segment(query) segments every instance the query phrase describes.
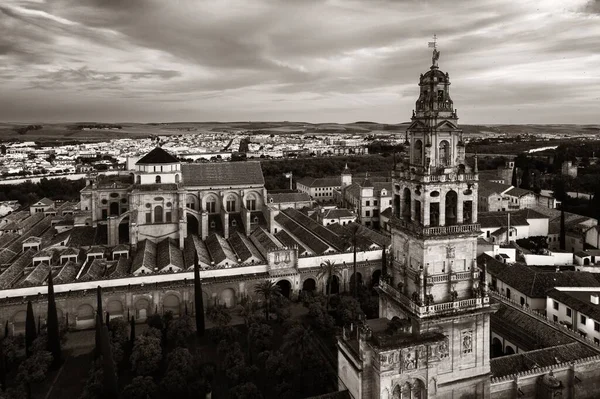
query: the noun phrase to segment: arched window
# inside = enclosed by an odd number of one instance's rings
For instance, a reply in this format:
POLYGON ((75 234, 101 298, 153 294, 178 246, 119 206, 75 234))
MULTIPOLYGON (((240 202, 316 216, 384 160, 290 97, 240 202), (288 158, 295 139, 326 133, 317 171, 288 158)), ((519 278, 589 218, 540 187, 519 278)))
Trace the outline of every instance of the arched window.
POLYGON ((445 225, 453 225, 457 224, 457 210, 458 202, 457 193, 454 191, 450 191, 446 194, 445 201, 445 225))
POLYGON ((227 198, 226 203, 226 208, 227 212, 235 212, 236 210, 236 201, 234 196, 233 195, 229 195, 227 198))
POLYGON ((448 166, 450 163, 450 146, 448 141, 444 140, 442 140, 439 145, 439 162, 440 166, 448 166))
POLYGON ((217 201, 215 197, 213 196, 212 196, 208 198, 206 204, 206 211, 209 213, 215 213, 216 211, 216 205, 217 201))
POLYGON ((180 178, 178 173, 177 175, 176 173, 175 178, 175 183, 179 183, 180 178))
POLYGON ((251 211, 255 211, 256 209, 256 204, 257 202, 255 197, 253 194, 249 194, 247 197, 246 202, 246 208, 251 211))
POLYGON ((157 223, 163 223, 163 207, 161 206, 156 206, 154 209, 154 222, 157 223))
POLYGON ((155 181, 155 183, 160 184, 161 182, 161 176, 156 176, 155 181))
POLYGON ((409 188, 404 188, 403 192, 404 196, 404 200, 402 206, 402 217, 406 219, 410 219, 411 217, 411 193, 409 188))
POLYGON ((414 145, 413 154, 413 163, 419 165, 421 165, 423 161, 423 144, 421 140, 416 140, 414 145))
POLYGON ((138 175, 136 177, 136 184, 141 184, 141 177, 142 176, 138 175))

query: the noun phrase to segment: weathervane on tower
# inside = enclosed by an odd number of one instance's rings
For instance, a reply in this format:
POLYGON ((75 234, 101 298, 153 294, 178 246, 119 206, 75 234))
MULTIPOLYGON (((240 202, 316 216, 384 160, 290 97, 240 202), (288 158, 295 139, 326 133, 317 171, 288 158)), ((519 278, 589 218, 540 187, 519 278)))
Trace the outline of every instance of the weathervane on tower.
POLYGON ((440 56, 440 52, 437 49, 437 36, 435 33, 433 36, 433 40, 432 42, 428 42, 428 46, 429 48, 433 48, 432 63, 432 67, 437 67, 437 60, 438 62, 440 56))

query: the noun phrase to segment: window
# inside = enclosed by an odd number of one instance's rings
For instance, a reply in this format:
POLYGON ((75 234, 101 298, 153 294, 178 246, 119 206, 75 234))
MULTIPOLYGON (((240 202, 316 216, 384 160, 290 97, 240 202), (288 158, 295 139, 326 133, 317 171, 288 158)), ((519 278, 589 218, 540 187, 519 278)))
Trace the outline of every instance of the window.
POLYGON ((370 206, 370 201, 366 201, 365 204, 365 206, 370 206))
POLYGON ((155 179, 155 183, 160 184, 161 182, 161 176, 156 176, 155 179))
POLYGON ((507 288, 506 291, 506 297, 510 299, 511 297, 511 292, 509 288, 507 288))
POLYGON ((368 211, 365 211, 365 216, 369 217, 370 215, 370 211, 366 210, 368 211))
POLYGON ((559 303, 557 301, 553 301, 553 306, 554 310, 559 310, 559 303))
POLYGON ((580 324, 585 325, 587 321, 587 319, 585 315, 580 315, 580 324))
POLYGON ((600 346, 600 339, 596 338, 594 338, 594 342, 595 344, 599 344, 600 346))
POLYGON ((373 205, 376 206, 378 205, 378 201, 376 200, 374 200, 373 205))
POLYGON ((373 211, 373 217, 375 217, 379 216, 379 210, 375 209, 373 211))
POLYGON ((214 221, 211 221, 210 224, 210 228, 212 228, 210 229, 215 228, 216 224, 214 221))
POLYGON ((147 224, 152 223, 152 216, 151 212, 146 212, 145 219, 146 217, 146 222, 147 224))
POLYGON ((215 213, 216 211, 216 201, 214 197, 208 199, 206 205, 207 209, 207 212, 211 213, 215 213))
POLYGON ((525 298, 521 296, 520 298, 520 302, 521 306, 524 306, 525 304, 525 298))
POLYGON ((235 212, 236 208, 236 204, 235 197, 231 196, 229 196, 226 202, 226 208, 227 212, 235 212))
POLYGON ((572 317, 572 312, 570 308, 566 308, 566 313, 567 317, 572 317))
POLYGON ((172 213, 171 211, 167 211, 165 217, 165 221, 168 223, 172 221, 172 213))
POLYGON ((558 322, 558 316, 557 315, 553 315, 553 320, 554 322, 558 322))
POLYGON ((389 203, 390 207, 392 205, 392 201, 390 198, 389 203))
POLYGON ((256 210, 256 199, 247 199, 246 202, 246 207, 247 209, 252 211, 256 210))
POLYGON ((444 100, 444 91, 442 90, 438 90, 438 102, 440 102, 444 100))
POLYGON ((237 223, 235 219, 233 221, 232 219, 231 226, 236 227, 237 225, 237 223))
POLYGON ((178 183, 179 183, 179 178, 180 180, 179 175, 180 174, 176 174, 175 177, 175 182, 178 183))
POLYGON ((154 209, 154 223, 163 223, 163 210, 162 206, 156 206, 154 209))
POLYGON ((594 330, 598 332, 600 332, 600 323, 596 322, 594 322, 594 330))

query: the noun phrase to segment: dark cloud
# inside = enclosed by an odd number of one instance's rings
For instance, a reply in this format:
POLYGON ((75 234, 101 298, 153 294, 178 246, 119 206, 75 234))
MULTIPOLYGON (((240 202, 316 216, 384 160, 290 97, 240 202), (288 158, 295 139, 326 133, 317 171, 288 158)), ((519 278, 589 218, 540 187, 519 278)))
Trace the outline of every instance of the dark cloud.
POLYGON ((561 118, 567 123, 574 117, 594 122, 597 117, 592 109, 573 112, 570 107, 577 101, 593 101, 600 84, 594 74, 600 42, 600 19, 597 1, 575 0, 571 3, 500 0, 464 0, 457 4, 441 0, 420 1, 412 0, 230 0, 226 2, 187 0, 57 0, 42 2, 11 0, 0 7, 0 82, 15 104, 0 110, 0 120, 20 115, 47 116, 39 101, 50 98, 66 119, 81 112, 82 116, 74 119, 133 120, 197 120, 207 114, 206 119, 242 119, 367 120, 399 121, 407 119, 416 99, 419 73, 427 71, 431 55, 425 44, 435 31, 440 39, 441 68, 451 73, 453 99, 465 122, 479 123, 500 118, 531 118, 530 122, 561 118), (119 107, 114 107, 114 97, 121 100, 119 107))

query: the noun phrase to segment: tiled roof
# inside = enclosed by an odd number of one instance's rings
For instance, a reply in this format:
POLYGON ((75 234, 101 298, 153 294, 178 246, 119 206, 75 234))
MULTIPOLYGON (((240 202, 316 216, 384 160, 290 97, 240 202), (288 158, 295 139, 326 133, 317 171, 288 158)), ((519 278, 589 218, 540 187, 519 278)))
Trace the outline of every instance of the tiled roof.
POLYGON ((367 177, 365 177, 365 178, 360 184, 361 187, 368 188, 374 188, 374 186, 370 179, 367 177))
MULTIPOLYGON (((342 251, 348 248, 348 243, 345 238, 341 237, 296 209, 290 208, 281 211, 284 213, 306 229, 314 234, 322 240, 339 251, 342 251)), ((296 236, 301 240, 303 240, 305 236, 296 236)))
POLYGON ((259 227, 252 232, 250 236, 251 240, 260 251, 264 258, 266 256, 266 252, 271 250, 278 249, 282 247, 281 243, 270 233, 266 229, 259 227))
POLYGON ((341 186, 341 177, 339 176, 337 177, 332 177, 318 178, 306 177, 299 179, 297 183, 299 183, 308 187, 337 187, 341 186))
POLYGON ((267 199, 268 203, 286 203, 307 202, 311 200, 310 196, 306 193, 303 192, 299 193, 275 193, 267 195, 267 199))
POLYGON ((235 232, 229 236, 229 242, 231 246, 237 255, 241 262, 245 263, 254 260, 258 262, 263 261, 262 257, 260 253, 247 237, 242 234, 238 232, 235 232))
POLYGON ((512 188, 512 186, 504 184, 492 182, 490 181, 484 180, 479 182, 479 186, 478 191, 479 196, 489 197, 490 195, 497 194, 502 194, 512 188))
POLYGON ((126 258, 128 257, 121 256, 113 267, 110 273, 110 278, 121 278, 129 276, 129 273, 131 265, 130 259, 126 258))
POLYGON ((34 252, 31 248, 17 258, 0 276, 0 289, 6 289, 11 287, 23 274, 25 267, 31 264, 34 252))
POLYGON ((567 344, 576 341, 571 336, 540 321, 527 312, 519 310, 510 306, 500 303, 497 311, 491 315, 491 329, 508 340, 520 342, 523 346, 525 350, 530 350, 567 344))
POLYGON ((49 264, 45 262, 42 262, 35 267, 18 285, 20 287, 24 287, 41 286, 46 279, 51 268, 49 264))
POLYGON ((534 267, 530 267, 522 264, 505 264, 486 254, 482 254, 477 259, 479 267, 483 268, 484 260, 488 272, 506 284, 525 295, 531 298, 545 298, 548 290, 555 287, 600 287, 600 282, 595 278, 593 273, 577 271, 564 271, 556 272, 540 271, 534 267))
POLYGON ((159 270, 163 270, 167 266, 178 268, 180 270, 184 268, 184 263, 183 254, 175 244, 173 239, 168 238, 158 243, 157 248, 157 266, 159 270))
POLYGON ((126 251, 129 252, 130 246, 126 244, 119 244, 113 248, 112 249, 112 253, 118 252, 122 252, 126 251))
POLYGON ((569 344, 558 346, 495 358, 490 360, 490 365, 492 376, 496 378, 545 367, 563 365, 577 360, 597 355, 597 352, 585 345, 578 342, 574 342, 569 344))
POLYGON ((187 186, 200 186, 217 187, 221 186, 252 185, 264 185, 264 180, 260 162, 254 162, 235 162, 182 164, 182 169, 183 183, 187 186))
POLYGON ((57 237, 63 234, 69 236, 69 240, 68 244, 72 246, 78 247, 85 246, 90 246, 94 245, 96 233, 96 228, 89 226, 81 226, 79 227, 75 227, 71 230, 57 235, 57 237))
POLYGON ((267 223, 265 218, 262 212, 258 211, 255 211, 251 212, 251 222, 252 228, 256 228, 256 225, 266 228, 267 227, 267 223), (254 222, 255 218, 257 219, 257 223, 254 222))
POLYGON ((194 235, 193 240, 194 248, 198 256, 199 264, 203 264, 207 266, 211 266, 211 258, 207 248, 205 242, 201 240, 198 236, 194 235))
POLYGON ((380 213, 380 217, 390 218, 393 214, 393 210, 392 207, 389 207, 380 213))
POLYGON ((9 244, 13 241, 19 238, 21 236, 17 233, 6 233, 1 235, 0 236, 0 248, 3 248, 9 244))
POLYGON ((54 283, 58 284, 69 283, 74 281, 78 273, 81 268, 82 264, 71 261, 68 261, 60 270, 54 279, 54 283))
POLYGON ((146 239, 138 244, 138 250, 134 258, 132 266, 131 272, 135 274, 144 268, 148 269, 150 272, 154 272, 156 265, 156 244, 151 241, 146 239))
POLYGON ((533 191, 516 187, 513 187, 508 191, 504 194, 515 197, 522 197, 526 195, 534 195, 533 191))
POLYGON ((356 215, 349 210, 345 208, 341 208, 343 209, 328 209, 324 211, 323 215, 323 219, 330 219, 345 218, 356 217, 356 215))
POLYGON ((209 235, 205 241, 204 241, 212 259, 216 265, 226 262, 234 264, 238 264, 237 258, 229 245, 226 240, 217 234, 213 233, 214 234, 209 235))
POLYGON ((283 212, 281 212, 275 217, 275 221, 290 233, 298 240, 299 240, 315 254, 320 255, 322 254, 330 248, 330 246, 300 224, 283 212))
POLYGON ((548 219, 550 218, 546 215, 534 209, 528 208, 524 208, 512 213, 514 214, 513 215, 517 214, 527 219, 548 219))
POLYGON ((71 256, 75 255, 79 256, 80 253, 80 249, 71 247, 66 248, 60 252, 60 256, 71 256))
POLYGON ((0 265, 6 264, 7 263, 13 259, 17 254, 17 253, 9 249, 4 249, 0 251, 0 265))
POLYGON ((93 246, 85 253, 88 254, 100 254, 105 255, 107 252, 107 248, 99 246, 93 246))
POLYGON ((34 206, 50 206, 54 204, 54 201, 46 197, 44 197, 35 203, 34 206))
POLYGON ((178 159, 160 147, 156 147, 135 163, 137 164, 166 164, 179 163, 178 159))
POLYGON ((563 303, 569 307, 599 322, 600 322, 600 305, 591 304, 590 298, 592 294, 596 295, 600 294, 598 291, 565 291, 556 289, 552 289, 546 294, 551 298, 555 299, 563 303))
MULTIPOLYGON (((491 228, 508 227, 508 212, 480 212, 478 215, 478 221, 481 225, 482 228, 491 228)), ((516 213, 510 213, 510 223, 511 227, 516 226, 528 226, 529 224, 523 215, 516 213)))
POLYGON ((284 230, 279 230, 274 236, 285 246, 289 248, 298 247, 298 254, 311 253, 303 244, 296 240, 292 237, 284 230))
POLYGON ((383 182, 373 181, 373 186, 375 189, 375 193, 374 191, 375 196, 379 196, 380 195, 382 190, 384 189, 387 191, 386 196, 391 196, 392 194, 392 182, 383 182))
POLYGON ((94 259, 93 261, 89 262, 85 265, 83 270, 79 278, 80 281, 92 281, 101 279, 106 273, 109 267, 108 262, 103 259, 94 259))

